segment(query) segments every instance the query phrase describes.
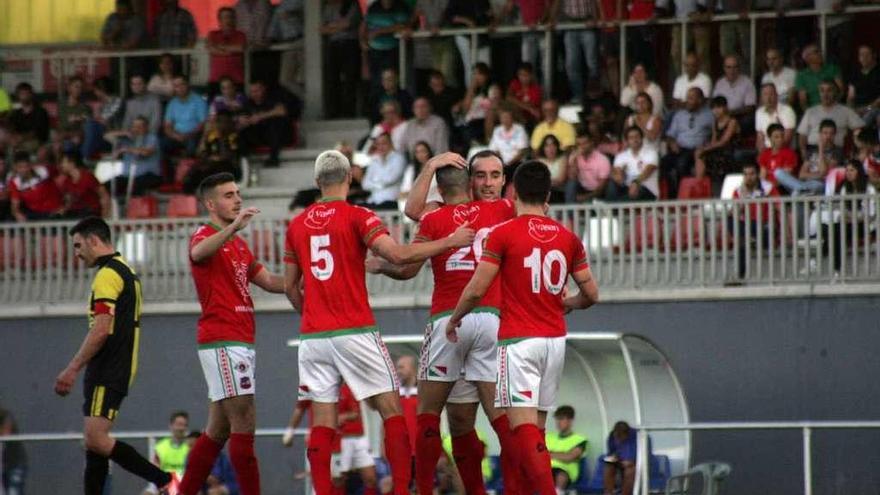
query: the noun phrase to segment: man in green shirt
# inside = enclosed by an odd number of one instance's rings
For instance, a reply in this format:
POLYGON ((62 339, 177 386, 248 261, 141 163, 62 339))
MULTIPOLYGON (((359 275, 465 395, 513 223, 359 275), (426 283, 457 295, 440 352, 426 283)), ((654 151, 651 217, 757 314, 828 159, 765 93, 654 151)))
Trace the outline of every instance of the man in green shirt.
MULTIPOLYGON (((153 463, 160 467, 163 471, 176 473, 178 477, 183 477, 187 457, 191 448, 191 443, 187 441, 189 430, 189 417, 187 412, 181 410, 171 413, 169 420, 169 429, 171 436, 159 440, 155 445, 153 463)), ((144 494, 154 494, 158 491, 154 485, 149 485, 144 494)))
POLYGON ((574 410, 571 406, 563 405, 558 408, 554 414, 557 432, 548 432, 545 439, 551 458, 551 466, 554 476, 555 484, 558 491, 567 489, 571 483, 576 481, 580 475, 580 459, 584 456, 587 442, 585 437, 572 431, 575 414, 574 410))
POLYGON ((810 44, 803 49, 802 56, 807 66, 797 73, 795 84, 801 109, 804 110, 820 103, 819 84, 825 80, 833 80, 837 86, 837 94, 845 94, 843 80, 840 70, 835 64, 825 63, 822 53, 816 44, 810 44))

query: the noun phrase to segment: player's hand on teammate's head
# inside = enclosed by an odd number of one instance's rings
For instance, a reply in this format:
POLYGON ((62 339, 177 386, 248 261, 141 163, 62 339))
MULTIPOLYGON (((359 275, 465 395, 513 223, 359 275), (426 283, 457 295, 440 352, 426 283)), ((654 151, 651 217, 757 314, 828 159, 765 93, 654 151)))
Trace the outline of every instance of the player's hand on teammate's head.
POLYGON ((56 378, 54 389, 55 393, 63 397, 69 394, 73 387, 77 375, 76 371, 70 368, 65 368, 56 378))
POLYGON ((445 331, 447 339, 453 343, 457 343, 458 339, 457 332, 458 327, 461 325, 461 321, 453 321, 451 318, 447 323, 445 331))
POLYGON ((431 158, 427 164, 435 171, 446 166, 453 166, 462 169, 467 168, 467 160, 459 154, 454 152, 445 152, 431 158))
POLYGON ((233 223, 235 226, 236 230, 241 230, 246 227, 250 220, 256 215, 260 213, 259 208, 255 207, 248 207, 242 209, 237 216, 233 223))
POLYGON ((476 235, 476 231, 470 227, 470 222, 466 222, 457 228, 455 232, 448 237, 451 247, 460 247, 472 245, 476 235))

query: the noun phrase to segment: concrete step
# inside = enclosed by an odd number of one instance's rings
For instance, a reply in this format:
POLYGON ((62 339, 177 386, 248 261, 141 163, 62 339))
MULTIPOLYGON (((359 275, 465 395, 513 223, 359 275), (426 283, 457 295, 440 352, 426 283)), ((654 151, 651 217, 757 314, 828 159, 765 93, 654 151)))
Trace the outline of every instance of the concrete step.
POLYGON ((303 121, 301 124, 301 130, 313 130, 317 131, 326 130, 345 130, 359 128, 369 128, 369 121, 366 119, 334 119, 332 120, 323 120, 303 121))
POLYGON ((303 130, 303 136, 305 145, 311 148, 332 149, 339 141, 344 141, 348 143, 352 146, 357 146, 359 140, 369 133, 369 128, 367 124, 362 127, 347 129, 313 130, 303 130))

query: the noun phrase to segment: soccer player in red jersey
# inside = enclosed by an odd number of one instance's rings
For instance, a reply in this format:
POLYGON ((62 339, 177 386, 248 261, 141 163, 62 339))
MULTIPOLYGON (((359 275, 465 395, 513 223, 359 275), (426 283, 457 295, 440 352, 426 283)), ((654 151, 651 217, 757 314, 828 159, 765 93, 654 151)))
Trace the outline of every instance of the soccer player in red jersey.
POLYGON ((201 364, 208 385, 209 415, 206 431, 197 440, 188 457, 187 466, 180 488, 182 495, 194 495, 200 491, 223 445, 229 440, 229 456, 243 495, 260 495, 260 485, 258 464, 253 450, 255 423, 255 356, 253 347, 255 338, 254 310, 250 290, 250 282, 272 293, 284 293, 284 280, 282 276, 270 273, 257 261, 245 242, 237 235, 260 210, 253 207, 243 208, 240 192, 231 173, 220 173, 205 178, 199 186, 199 195, 210 216, 210 222, 200 227, 191 238, 189 255, 192 273, 202 310, 198 325, 197 339, 201 364))
POLYGON ((520 165, 514 176, 517 218, 496 226, 489 234, 478 265, 446 326, 447 339, 458 342, 464 318, 480 304, 499 274, 501 281, 501 321, 498 337, 498 373, 495 405, 505 409, 518 447, 514 460, 534 490, 543 495, 552 495, 556 493, 544 436, 541 432, 546 421, 546 415, 554 406, 563 367, 566 331, 564 314, 573 309, 586 309, 598 301, 598 289, 587 264, 585 251, 578 237, 544 214, 551 188, 550 173, 545 164, 534 161, 520 165), (581 290, 575 296, 564 297, 563 292, 570 274, 581 290))
POLYGON ((351 205, 345 201, 351 183, 351 167, 345 156, 335 151, 326 151, 316 159, 315 177, 323 198, 291 221, 288 228, 285 252, 285 285, 290 302, 302 315, 300 331, 302 341, 298 355, 301 395, 311 399, 315 419, 308 446, 308 453, 315 489, 319 495, 331 493, 330 462, 330 445, 337 426, 336 415, 339 385, 344 379, 358 400, 367 400, 382 416, 384 423, 386 456, 390 464, 395 494, 407 494, 411 476, 411 450, 397 390, 398 382, 393 362, 377 330, 374 317, 368 303, 365 279, 365 261, 367 249, 395 264, 405 264, 421 261, 448 249, 471 245, 475 232, 465 225, 449 237, 437 241, 401 246, 393 240, 377 215, 368 209, 351 205))

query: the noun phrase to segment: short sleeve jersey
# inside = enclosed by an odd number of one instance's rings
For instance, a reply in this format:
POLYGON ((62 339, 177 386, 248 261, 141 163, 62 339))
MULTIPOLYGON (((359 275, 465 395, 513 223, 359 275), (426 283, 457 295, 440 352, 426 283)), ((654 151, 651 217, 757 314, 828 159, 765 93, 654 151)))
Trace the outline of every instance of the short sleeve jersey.
MULTIPOLYGON (((347 413, 356 412, 360 414, 360 404, 354 396, 351 390, 345 383, 340 388, 340 395, 337 403, 338 413, 340 415, 347 413)), ((340 421, 338 429, 341 436, 346 437, 355 437, 364 435, 364 429, 363 422, 359 414, 356 419, 340 421)))
MULTIPOLYGON (((431 313, 432 317, 444 316, 451 313, 454 309, 464 288, 471 278, 482 253, 484 239, 493 226, 513 218, 515 214, 514 206, 508 199, 492 201, 481 200, 455 205, 445 205, 424 215, 419 226, 416 242, 426 242, 444 238, 452 234, 458 227, 467 222, 477 232, 473 245, 448 250, 431 258, 431 264, 434 280, 431 313)), ((500 281, 495 280, 478 307, 490 310, 500 309, 500 281)))
POLYGON ((559 223, 547 217, 531 215, 522 215, 498 226, 489 233, 482 255, 482 261, 499 265, 502 296, 501 319, 498 337, 499 343, 508 340, 536 337, 558 337, 566 335, 562 293, 569 275, 588 267, 585 250, 580 240, 559 223))
POLYGON ((381 220, 372 210, 352 205, 340 199, 326 199, 309 207, 290 222, 286 235, 285 262, 298 265, 303 274, 304 284, 304 304, 300 332, 302 338, 328 337, 341 334, 375 331, 375 319, 368 303, 364 264, 367 249, 380 237, 388 232, 381 220))
MULTIPOLYGON (((231 342, 252 345, 255 339, 254 309, 250 291, 250 282, 263 267, 257 261, 244 240, 236 235, 224 243, 209 259, 197 263, 190 259, 191 270, 202 311, 198 324, 197 341, 200 346, 210 346, 214 344, 231 342)), ((199 228, 191 238, 190 249, 221 230, 218 226, 208 223, 199 228)))

